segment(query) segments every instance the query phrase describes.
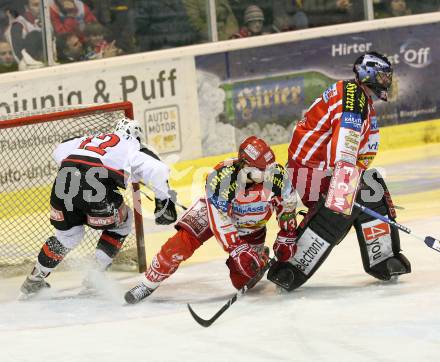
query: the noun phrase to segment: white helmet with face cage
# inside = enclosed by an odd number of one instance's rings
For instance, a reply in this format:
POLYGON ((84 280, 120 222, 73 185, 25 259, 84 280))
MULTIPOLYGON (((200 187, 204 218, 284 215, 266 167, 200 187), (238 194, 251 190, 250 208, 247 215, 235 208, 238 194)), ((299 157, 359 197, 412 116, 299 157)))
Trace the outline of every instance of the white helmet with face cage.
POLYGON ((134 120, 124 117, 117 122, 115 128, 115 132, 116 132, 122 135, 127 139, 131 138, 136 139, 140 142, 144 139, 144 133, 142 127, 138 121, 134 120))

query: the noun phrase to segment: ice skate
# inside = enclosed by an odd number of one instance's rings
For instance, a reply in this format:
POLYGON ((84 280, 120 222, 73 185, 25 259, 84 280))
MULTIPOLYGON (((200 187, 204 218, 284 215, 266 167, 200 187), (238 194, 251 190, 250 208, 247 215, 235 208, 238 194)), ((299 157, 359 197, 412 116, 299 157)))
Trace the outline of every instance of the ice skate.
POLYGON ((141 301, 146 298, 153 293, 155 289, 150 288, 145 285, 145 284, 141 282, 141 283, 137 285, 131 289, 127 292, 126 293, 124 297, 126 302, 129 304, 135 304, 141 301))
POLYGON ((390 275, 390 279, 388 279, 392 282, 397 282, 399 277, 399 275, 408 273, 407 272, 407 270, 403 264, 397 259, 393 257, 386 261, 386 266, 388 270, 390 275))
POLYGON ((36 268, 34 268, 32 272, 25 280, 20 288, 21 294, 19 298, 21 300, 25 300, 30 298, 34 296, 42 290, 46 288, 50 288, 50 284, 45 281, 45 277, 49 275, 36 268))

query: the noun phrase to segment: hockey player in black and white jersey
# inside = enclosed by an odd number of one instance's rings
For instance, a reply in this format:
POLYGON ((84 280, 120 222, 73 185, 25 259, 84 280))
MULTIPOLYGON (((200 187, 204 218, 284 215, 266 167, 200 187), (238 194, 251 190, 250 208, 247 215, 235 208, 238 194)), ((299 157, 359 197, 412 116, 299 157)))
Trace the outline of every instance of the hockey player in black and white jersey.
POLYGON ((102 231, 96 247, 95 258, 97 268, 102 271, 108 267, 122 246, 125 239, 130 232, 134 214, 124 202, 122 195, 118 192, 118 188, 125 188, 129 180, 135 182, 141 180, 155 191, 156 203, 155 215, 157 224, 172 224, 177 217, 174 201, 175 193, 168 187, 169 168, 152 152, 140 143, 144 133, 138 122, 127 118, 122 118, 117 123, 113 133, 92 135, 67 140, 57 146, 52 155, 60 167, 52 188, 50 202, 50 222, 55 228, 55 235, 48 238, 39 252, 35 266, 21 287, 21 292, 27 296, 35 294, 43 288, 51 287, 45 279, 73 248, 78 245, 84 236, 85 225, 102 231))

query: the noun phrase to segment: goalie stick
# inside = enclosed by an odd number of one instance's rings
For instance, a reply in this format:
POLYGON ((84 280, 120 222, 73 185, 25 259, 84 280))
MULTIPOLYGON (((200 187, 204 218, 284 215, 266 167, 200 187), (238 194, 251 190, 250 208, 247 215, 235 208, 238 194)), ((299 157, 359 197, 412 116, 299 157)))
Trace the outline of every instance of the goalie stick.
POLYGON ((422 237, 415 234, 408 228, 370 209, 360 204, 355 202, 354 205, 359 208, 365 213, 382 221, 390 225, 395 227, 400 230, 424 242, 427 246, 436 251, 440 253, 440 240, 436 239, 431 236, 422 237))
POLYGON ((188 302, 187 306, 190 313, 197 323, 204 327, 208 327, 212 325, 232 304, 236 302, 239 297, 243 295, 251 288, 257 284, 259 280, 263 277, 266 271, 276 262, 276 258, 270 258, 266 264, 259 272, 256 276, 255 276, 226 302, 210 319, 204 319, 197 315, 188 302))

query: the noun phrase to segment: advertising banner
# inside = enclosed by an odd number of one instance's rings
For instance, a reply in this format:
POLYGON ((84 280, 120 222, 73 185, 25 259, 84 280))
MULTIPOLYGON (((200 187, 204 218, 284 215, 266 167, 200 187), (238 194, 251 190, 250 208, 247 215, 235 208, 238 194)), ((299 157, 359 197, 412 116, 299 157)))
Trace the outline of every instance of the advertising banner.
POLYGON ((197 107, 197 95, 195 87, 194 57, 168 59, 154 62, 138 57, 138 61, 130 60, 129 64, 123 60, 97 68, 96 63, 80 63, 71 68, 62 70, 58 67, 34 72, 27 78, 18 73, 17 79, 5 78, 0 82, 0 117, 10 115, 14 113, 31 112, 38 110, 64 106, 96 104, 131 100, 134 105, 135 118, 143 124, 148 143, 162 155, 174 153, 182 158, 200 157, 201 153, 198 114, 194 111, 197 107), (188 116, 194 124, 191 130, 181 126, 183 115, 188 116), (183 145, 182 138, 188 141, 183 145))
POLYGON ((377 51, 388 56, 394 68, 393 88, 390 101, 386 103, 379 101, 375 103, 380 127, 384 126, 433 119, 440 116, 437 86, 440 79, 440 52, 436 44, 437 35, 440 35, 440 23, 432 23, 407 27, 400 27, 333 36, 294 42, 206 55, 196 57, 196 65, 199 84, 199 102, 204 156, 234 151, 237 145, 247 135, 258 134, 272 144, 289 143, 293 127, 316 97, 320 96, 331 84, 340 79, 349 79, 354 77, 352 70, 355 59, 366 51, 377 51))

